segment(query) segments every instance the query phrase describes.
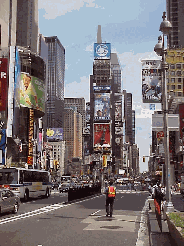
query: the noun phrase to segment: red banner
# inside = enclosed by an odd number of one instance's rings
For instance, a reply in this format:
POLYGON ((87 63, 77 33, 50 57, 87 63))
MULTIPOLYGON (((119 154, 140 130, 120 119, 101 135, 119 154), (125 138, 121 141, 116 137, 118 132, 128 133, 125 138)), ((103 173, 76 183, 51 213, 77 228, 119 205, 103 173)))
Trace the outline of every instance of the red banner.
POLYGON ((98 124, 94 124, 94 147, 102 146, 105 147, 110 147, 110 124, 104 123, 103 125, 102 123, 100 124, 96 123, 98 124))
POLYGON ((7 91, 8 87, 7 78, 7 73, 8 59, 6 58, 0 58, 0 111, 5 111, 7 106, 7 91))

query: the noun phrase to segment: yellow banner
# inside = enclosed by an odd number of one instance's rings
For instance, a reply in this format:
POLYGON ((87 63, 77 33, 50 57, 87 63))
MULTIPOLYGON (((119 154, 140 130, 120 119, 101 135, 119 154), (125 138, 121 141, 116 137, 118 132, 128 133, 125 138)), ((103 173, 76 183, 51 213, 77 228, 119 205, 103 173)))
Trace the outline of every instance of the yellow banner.
POLYGON ((103 155, 103 167, 107 167, 107 155, 103 155))

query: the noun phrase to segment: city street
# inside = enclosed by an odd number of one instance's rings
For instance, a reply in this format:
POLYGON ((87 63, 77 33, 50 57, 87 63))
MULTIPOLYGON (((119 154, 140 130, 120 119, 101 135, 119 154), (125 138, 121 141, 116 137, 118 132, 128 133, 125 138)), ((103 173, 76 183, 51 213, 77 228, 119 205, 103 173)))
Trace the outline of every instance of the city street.
POLYGON ((58 246, 65 245, 97 245, 101 244, 108 245, 136 245, 141 218, 141 212, 145 204, 146 199, 148 196, 148 192, 138 191, 137 192, 133 191, 121 191, 117 194, 114 206, 114 210, 112 218, 105 216, 105 195, 101 195, 93 198, 87 198, 82 201, 79 201, 72 204, 64 204, 63 202, 67 200, 67 193, 61 194, 57 191, 54 191, 49 199, 38 199, 22 204, 17 215, 8 214, 1 216, 0 223, 0 228, 1 246, 8 245, 41 245, 45 246, 54 245, 58 246))

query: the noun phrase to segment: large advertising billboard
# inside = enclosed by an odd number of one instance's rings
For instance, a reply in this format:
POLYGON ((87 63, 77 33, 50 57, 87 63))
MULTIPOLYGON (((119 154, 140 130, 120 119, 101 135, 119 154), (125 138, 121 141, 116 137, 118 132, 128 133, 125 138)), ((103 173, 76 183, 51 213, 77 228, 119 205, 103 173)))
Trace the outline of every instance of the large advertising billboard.
POLYGON ((115 121, 122 121, 122 102, 115 102, 115 121))
POLYGON ((94 123, 94 132, 93 143, 94 147, 110 147, 111 145, 111 143, 110 138, 111 140, 110 131, 110 124, 106 123, 105 123, 97 124, 99 123, 94 123))
POLYGON ((7 80, 7 73, 8 59, 6 58, 0 58, 0 112, 1 112, 6 110, 7 102, 7 91, 8 87, 7 80))
POLYGON ((27 73, 21 73, 20 92, 20 104, 21 106, 30 108, 35 109, 40 111, 45 112, 45 86, 43 81, 35 77, 30 75, 27 73))
POLYGON ((143 103, 160 103, 161 101, 161 61, 159 60, 142 60, 142 93, 143 103))
POLYGON ((46 132, 47 136, 47 140, 50 141, 62 141, 63 139, 63 128, 50 128, 48 129, 47 130, 47 134, 46 132))
POLYGON ((95 93, 94 96, 94 120, 110 120, 110 93, 95 93))
POLYGON ((111 44, 109 43, 94 43, 94 59, 110 59, 111 49, 111 44))

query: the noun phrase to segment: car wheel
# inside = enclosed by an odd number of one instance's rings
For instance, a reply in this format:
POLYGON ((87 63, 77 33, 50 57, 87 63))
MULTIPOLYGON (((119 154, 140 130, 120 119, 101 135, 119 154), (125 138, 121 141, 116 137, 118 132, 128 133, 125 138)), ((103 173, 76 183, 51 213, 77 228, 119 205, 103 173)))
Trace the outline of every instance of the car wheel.
POLYGON ((28 201, 29 199, 29 191, 27 189, 24 194, 24 201, 28 201))
POLYGON ((13 214, 14 213, 15 215, 18 211, 18 204, 14 204, 13 214))

